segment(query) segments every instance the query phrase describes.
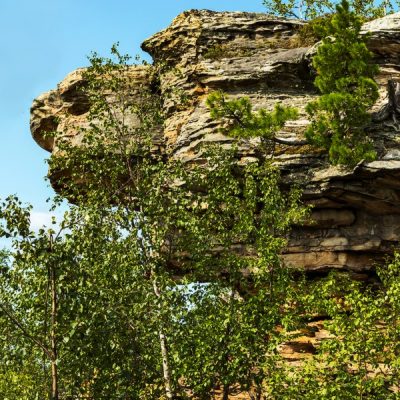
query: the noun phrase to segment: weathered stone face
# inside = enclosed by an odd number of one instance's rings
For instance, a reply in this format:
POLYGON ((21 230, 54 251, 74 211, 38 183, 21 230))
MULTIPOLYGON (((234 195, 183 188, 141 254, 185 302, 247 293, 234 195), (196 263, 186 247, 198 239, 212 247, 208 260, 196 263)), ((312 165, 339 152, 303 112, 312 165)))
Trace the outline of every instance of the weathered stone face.
MULTIPOLYGON (((82 139, 83 131, 88 125, 89 100, 82 89, 86 84, 84 73, 85 69, 81 68, 68 74, 63 81, 59 83, 56 90, 52 90, 41 95, 34 100, 31 109, 31 132, 33 137, 40 146, 46 150, 53 153, 57 151, 57 139, 45 137, 47 132, 56 132, 64 138, 69 138, 72 143, 79 145, 82 139)), ((125 77, 129 82, 130 96, 134 97, 139 95, 140 91, 149 89, 150 81, 150 67, 139 65, 128 69, 124 73, 125 77)), ((128 123, 133 129, 140 123, 134 115, 124 115, 128 119, 128 123)), ((107 98, 110 103, 114 101, 112 93, 108 93, 107 98)))
MULTIPOLYGON (((165 95, 164 109, 166 117, 163 133, 164 144, 168 155, 191 163, 201 158, 200 146, 205 143, 218 143, 229 146, 233 139, 225 137, 218 131, 217 123, 211 119, 205 101, 211 91, 222 90, 232 97, 248 96, 256 109, 262 107, 272 110, 277 101, 300 109, 300 119, 289 123, 278 136, 293 143, 301 139, 307 122, 304 106, 317 95, 313 86, 313 72, 310 62, 315 47, 303 47, 298 32, 303 23, 295 20, 279 19, 264 14, 200 11, 192 10, 179 15, 170 26, 144 42, 143 49, 149 52, 157 63, 164 63, 159 76, 160 92, 165 95)), ((397 121, 387 120, 370 125, 370 134, 375 140, 379 156, 378 160, 368 164, 359 165, 352 170, 329 166, 325 155, 308 146, 280 145, 277 149, 276 163, 281 168, 283 178, 288 184, 301 183, 304 187, 304 199, 314 205, 313 218, 315 223, 293 229, 284 257, 288 263, 304 266, 308 271, 322 271, 332 268, 346 269, 358 273, 364 273, 372 269, 378 259, 390 253, 400 240, 400 147, 397 121)), ((82 83, 82 70, 77 70, 66 77, 57 89, 44 94, 35 100, 32 109, 31 128, 34 139, 44 148, 53 152, 57 150, 57 142, 43 137, 46 131, 56 130, 79 145, 80 140, 77 126, 84 126, 87 121, 87 101, 77 89, 82 83)), ((387 79, 400 80, 400 13, 364 24, 364 32, 370 32, 369 45, 381 69, 377 80, 380 86, 380 98, 372 111, 379 110, 387 101, 387 79)), ((139 89, 150 85, 148 67, 132 67, 129 73, 139 89)), ((239 143, 242 161, 254 160, 256 141, 239 143)))

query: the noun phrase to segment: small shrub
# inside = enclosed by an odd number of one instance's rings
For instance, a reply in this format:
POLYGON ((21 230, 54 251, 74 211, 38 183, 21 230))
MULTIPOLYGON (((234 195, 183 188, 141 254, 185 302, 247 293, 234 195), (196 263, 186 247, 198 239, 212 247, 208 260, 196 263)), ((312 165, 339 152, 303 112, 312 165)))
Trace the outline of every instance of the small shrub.
POLYGON ((215 60, 220 60, 224 58, 245 57, 252 55, 252 50, 248 48, 242 47, 235 47, 231 45, 223 44, 216 44, 208 49, 203 55, 204 59, 215 60))

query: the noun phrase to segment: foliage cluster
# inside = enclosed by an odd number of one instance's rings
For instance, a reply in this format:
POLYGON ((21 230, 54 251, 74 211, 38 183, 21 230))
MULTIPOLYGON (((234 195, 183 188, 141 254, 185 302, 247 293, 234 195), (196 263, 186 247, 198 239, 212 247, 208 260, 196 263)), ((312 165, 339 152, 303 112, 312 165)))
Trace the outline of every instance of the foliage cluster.
POLYGON ((302 26, 299 30, 299 38, 304 46, 309 45, 311 46, 324 38, 326 34, 325 27, 328 22, 332 17, 332 13, 326 13, 326 14, 316 17, 312 19, 302 26))
MULTIPOLYGON (((307 20, 312 20, 325 14, 330 13, 334 13, 336 7, 339 3, 338 1, 328 0, 310 0, 306 1, 300 0, 263 0, 263 4, 266 6, 267 12, 273 15, 302 19, 307 20)), ((366 0, 349 1, 350 6, 354 9, 355 13, 364 19, 372 19, 384 16, 394 11, 394 9, 399 5, 397 1, 384 0, 380 1, 366 0)))
POLYGON ((333 274, 315 284, 308 293, 307 298, 311 307, 309 311, 325 315, 326 320, 325 325, 331 335, 322 342, 315 356, 303 364, 301 369, 283 369, 283 373, 289 378, 283 386, 279 383, 273 386, 273 392, 277 399, 359 399, 399 399, 399 393, 399 316, 400 260, 398 252, 390 263, 377 269, 380 284, 368 285, 355 281, 344 274, 333 274))
MULTIPOLYGON (((2 236, 12 239, 12 251, 3 260, 4 277, 0 292, 1 316, 7 337, 3 341, 9 380, 24 372, 31 397, 56 399, 81 398, 139 399, 174 398, 190 394, 208 399, 218 386, 226 399, 235 384, 246 390, 255 388, 261 394, 264 377, 271 374, 278 359, 276 348, 296 322, 292 312, 297 284, 291 281, 290 272, 282 265, 278 256, 286 241, 285 236, 290 226, 304 218, 307 209, 299 204, 300 193, 296 190, 284 195, 279 188, 279 172, 268 163, 251 164, 238 171, 233 153, 205 148, 205 165, 187 167, 177 160, 156 156, 152 150, 154 132, 160 124, 159 104, 146 87, 138 94, 130 87, 128 59, 113 48, 117 62, 94 55, 86 76, 85 94, 90 102, 89 124, 80 132, 83 138, 79 147, 60 137, 55 137, 58 151, 50 161, 50 171, 63 171, 65 179, 60 178, 60 192, 74 201, 60 225, 34 232, 29 227, 29 211, 14 197, 5 200, 1 208, 2 236)), ((2 386, 3 398, 15 398, 23 388, 2 386)))
POLYGON ((372 161, 376 156, 371 143, 365 133, 365 129, 370 117, 367 111, 374 104, 378 97, 378 87, 373 78, 378 69, 376 65, 371 63, 372 54, 367 48, 364 39, 360 38, 361 20, 354 12, 350 11, 348 1, 342 1, 341 5, 337 6, 337 11, 325 26, 325 37, 313 58, 313 65, 318 73, 314 83, 322 95, 315 101, 309 103, 306 109, 311 118, 311 124, 305 135, 313 143, 329 150, 330 161, 335 164, 356 165, 360 160, 372 161))
POLYGON ((275 133, 282 129, 287 121, 297 119, 298 115, 297 109, 276 103, 273 111, 269 112, 262 108, 254 112, 249 98, 245 97, 237 99, 230 99, 222 92, 213 92, 208 97, 206 103, 210 110, 210 114, 212 118, 221 120, 224 124, 221 128, 222 132, 236 138, 245 139, 257 138, 260 142, 262 156, 270 159, 274 152, 275 144, 278 140, 275 133))

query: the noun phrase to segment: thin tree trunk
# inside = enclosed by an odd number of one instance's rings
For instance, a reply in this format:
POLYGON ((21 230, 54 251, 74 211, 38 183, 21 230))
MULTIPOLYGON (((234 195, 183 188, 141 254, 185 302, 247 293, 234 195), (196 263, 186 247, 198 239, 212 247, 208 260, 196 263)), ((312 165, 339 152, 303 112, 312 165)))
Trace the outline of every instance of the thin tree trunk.
MULTIPOLYGON (((175 397, 172 388, 171 371, 170 373, 169 359, 168 352, 167 339, 163 331, 163 325, 161 320, 159 331, 159 336, 162 358, 163 370, 163 374, 165 390, 166 395, 167 399, 174 399, 175 397)), ((161 293, 158 287, 155 278, 153 281, 153 286, 155 295, 159 298, 161 297, 161 293)))
POLYGON ((229 400, 229 384, 225 385, 224 384, 223 395, 223 400, 229 400))
MULTIPOLYGON (((51 302, 51 328, 50 332, 51 352, 51 378, 52 382, 51 393, 51 400, 59 400, 58 375, 58 369, 57 365, 58 357, 57 341, 56 334, 56 329, 58 306, 57 292, 56 271, 55 266, 51 264, 50 269, 50 280, 51 302)), ((52 238, 50 238, 50 251, 52 251, 52 238)))
MULTIPOLYGON (((44 306, 45 308, 43 322, 44 320, 43 334, 43 338, 48 338, 48 320, 49 315, 48 313, 49 309, 48 304, 50 292, 50 268, 48 265, 47 270, 47 277, 46 290, 44 306)), ((43 352, 43 372, 44 382, 46 382, 48 378, 47 363, 46 363, 48 355, 46 352, 43 352)), ((51 355, 50 358, 51 360, 51 355)))
MULTIPOLYGON (((230 295, 229 296, 229 320, 226 327, 225 335, 225 339, 228 341, 231 335, 231 326, 234 316, 233 314, 234 310, 233 305, 234 307, 233 300, 234 302, 235 293, 233 287, 235 286, 232 286, 230 295)), ((223 392, 223 396, 222 400, 228 400, 229 398, 229 394, 230 384, 228 384, 230 383, 224 384, 223 392)), ((230 353, 229 355, 229 350, 227 350, 224 356, 224 366, 226 369, 228 368, 230 353)), ((226 341, 224 341, 225 345, 227 345, 226 341)), ((227 374, 227 370, 223 371, 227 374)))
POLYGON ((167 399, 174 399, 171 382, 170 369, 168 359, 168 351, 167 346, 166 337, 162 331, 161 329, 159 333, 159 334, 161 350, 162 355, 163 369, 164 382, 166 394, 167 399))
POLYGON ((373 121, 377 122, 381 122, 386 120, 392 117, 393 123, 398 124, 397 118, 400 116, 400 82, 397 82, 392 79, 389 79, 387 84, 388 102, 377 112, 372 115, 373 121))

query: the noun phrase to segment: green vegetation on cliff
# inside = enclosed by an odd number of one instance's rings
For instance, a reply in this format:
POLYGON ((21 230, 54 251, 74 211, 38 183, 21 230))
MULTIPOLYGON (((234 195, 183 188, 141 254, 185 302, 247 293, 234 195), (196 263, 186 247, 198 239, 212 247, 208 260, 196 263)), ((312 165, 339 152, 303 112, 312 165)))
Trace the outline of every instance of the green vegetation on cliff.
POLYGON ((315 84, 322 95, 316 100, 308 104, 306 109, 311 119, 311 124, 306 133, 306 137, 314 144, 326 148, 329 152, 330 161, 334 164, 343 164, 353 166, 362 160, 371 161, 376 157, 372 144, 365 131, 367 124, 370 120, 368 111, 378 98, 378 87, 374 79, 379 67, 372 63, 372 53, 366 48, 365 39, 359 37, 362 23, 360 17, 350 10, 348 1, 343 0, 341 4, 337 6, 337 12, 327 23, 323 30, 325 38, 318 47, 317 53, 313 58, 313 65, 317 73, 315 84))
MULTIPOLYGON (((311 20, 323 15, 335 12, 336 6, 340 3, 336 0, 311 0, 307 1, 299 0, 263 0, 263 4, 266 6, 267 12, 275 15, 298 18, 307 20, 311 20)), ((354 10, 356 14, 365 19, 371 19, 381 17, 394 11, 399 5, 398 1, 384 0, 379 1, 369 0, 359 0, 355 1, 350 1, 349 4, 354 10)))

